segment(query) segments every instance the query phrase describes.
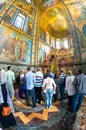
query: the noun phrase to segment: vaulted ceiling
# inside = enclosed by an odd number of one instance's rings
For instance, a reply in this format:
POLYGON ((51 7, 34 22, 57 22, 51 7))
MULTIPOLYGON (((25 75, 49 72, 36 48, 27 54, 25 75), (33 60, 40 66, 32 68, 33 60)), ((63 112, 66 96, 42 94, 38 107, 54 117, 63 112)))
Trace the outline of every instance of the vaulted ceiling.
MULTIPOLYGON (((40 26, 45 32, 49 33, 52 37, 57 38, 61 38, 70 37, 71 33, 70 35, 70 28, 69 23, 73 22, 74 24, 78 22, 78 23, 81 22, 86 21, 86 0, 21 0, 21 2, 18 0, 11 0, 17 2, 18 7, 20 7, 24 9, 25 8, 26 10, 25 2, 27 2, 28 4, 27 12, 29 12, 29 6, 30 8, 29 4, 28 2, 32 1, 35 6, 39 9, 39 14, 40 18, 39 20, 40 26)), ((9 0, 5 0, 0 0, 0 7, 3 7, 1 6, 7 2, 5 1, 7 1, 8 4, 9 2, 9 0)))
POLYGON ((86 11, 86 0, 37 0, 33 0, 36 5, 39 5, 40 11, 40 27, 50 34, 52 36, 56 38, 65 37, 71 36, 70 35, 70 29, 68 25, 68 16, 69 18, 71 23, 71 21, 74 22, 80 22, 84 20, 86 20, 86 15, 85 17, 86 11))

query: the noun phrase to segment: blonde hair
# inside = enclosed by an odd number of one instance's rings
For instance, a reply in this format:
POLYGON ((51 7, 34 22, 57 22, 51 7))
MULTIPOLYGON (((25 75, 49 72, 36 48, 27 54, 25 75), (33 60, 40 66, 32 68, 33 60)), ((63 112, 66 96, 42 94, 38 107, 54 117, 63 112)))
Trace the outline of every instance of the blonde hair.
POLYGON ((68 74, 71 75, 72 73, 72 71, 70 70, 68 70, 68 74))
POLYGON ((20 71, 21 74, 24 74, 25 72, 24 68, 23 70, 22 68, 20 71))

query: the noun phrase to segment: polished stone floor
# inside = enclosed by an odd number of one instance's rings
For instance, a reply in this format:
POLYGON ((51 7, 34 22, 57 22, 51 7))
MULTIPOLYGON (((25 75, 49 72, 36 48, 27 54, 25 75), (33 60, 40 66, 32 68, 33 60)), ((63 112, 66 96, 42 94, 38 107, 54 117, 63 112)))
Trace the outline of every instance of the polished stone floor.
POLYGON ((44 105, 44 102, 42 102, 40 106, 37 103, 37 109, 35 110, 31 107, 27 107, 25 102, 27 101, 16 98, 16 100, 12 103, 14 103, 15 113, 15 117, 17 124, 17 126, 8 128, 3 128, 0 123, 0 127, 4 130, 86 130, 86 100, 84 101, 80 111, 76 114, 77 113, 70 113, 72 112, 68 111, 68 107, 65 99, 64 102, 62 102, 58 101, 53 103, 53 105, 51 109, 46 109, 44 105))
POLYGON ((41 106, 38 106, 37 110, 33 111, 35 110, 32 108, 28 108, 25 104, 20 101, 16 99, 16 101, 14 103, 15 108, 16 112, 15 113, 15 117, 17 124, 17 126, 8 128, 6 129, 2 127, 2 126, 0 127, 4 129, 2 130, 54 130, 52 129, 57 130, 73 130, 73 126, 76 118, 76 114, 72 113, 70 113, 67 109, 67 104, 64 102, 57 102, 53 103, 52 109, 46 109, 42 103, 41 106))
POLYGON ((76 121, 75 121, 73 130, 86 130, 86 98, 83 102, 81 109, 77 112, 77 114, 76 121))

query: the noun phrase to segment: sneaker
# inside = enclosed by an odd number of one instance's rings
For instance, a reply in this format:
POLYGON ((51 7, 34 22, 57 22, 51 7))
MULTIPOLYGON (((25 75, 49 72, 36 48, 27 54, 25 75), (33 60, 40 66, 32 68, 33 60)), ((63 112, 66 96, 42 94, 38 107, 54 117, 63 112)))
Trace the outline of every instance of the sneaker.
POLYGON ((52 104, 49 108, 50 110, 52 108, 52 104))
POLYGON ((39 107, 34 107, 34 110, 37 110, 38 108, 39 107))

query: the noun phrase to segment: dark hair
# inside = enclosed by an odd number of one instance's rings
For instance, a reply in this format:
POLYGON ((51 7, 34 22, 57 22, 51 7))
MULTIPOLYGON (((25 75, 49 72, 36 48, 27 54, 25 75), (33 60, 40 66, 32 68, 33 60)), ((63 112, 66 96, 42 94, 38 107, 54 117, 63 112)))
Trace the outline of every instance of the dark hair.
POLYGON ((61 70, 61 74, 62 73, 65 71, 61 70))
POLYGON ((7 69, 10 70, 11 66, 8 66, 7 69))
POLYGON ((81 68, 80 70, 79 68, 78 73, 81 74, 82 72, 81 68))
POLYGON ((49 77, 50 77, 50 73, 46 73, 46 78, 49 77))
POLYGON ((50 73, 50 70, 48 68, 47 73, 50 73))
POLYGON ((28 65, 27 70, 30 71, 31 69, 30 65, 29 67, 28 65))
POLYGON ((54 76, 54 79, 58 78, 58 75, 56 73, 54 76))
POLYGON ((39 67, 36 69, 39 71, 42 69, 39 67))

